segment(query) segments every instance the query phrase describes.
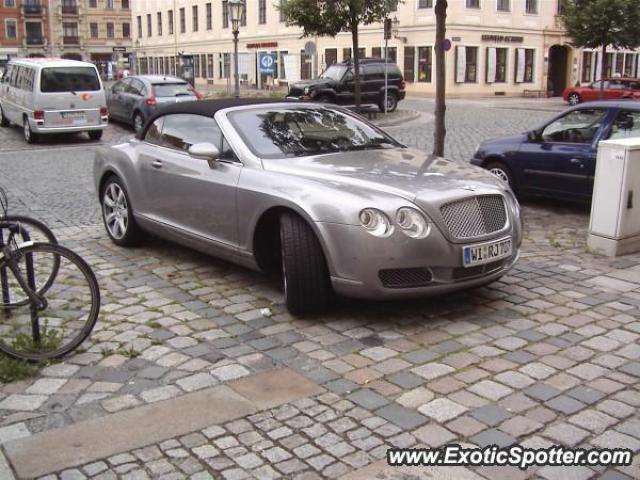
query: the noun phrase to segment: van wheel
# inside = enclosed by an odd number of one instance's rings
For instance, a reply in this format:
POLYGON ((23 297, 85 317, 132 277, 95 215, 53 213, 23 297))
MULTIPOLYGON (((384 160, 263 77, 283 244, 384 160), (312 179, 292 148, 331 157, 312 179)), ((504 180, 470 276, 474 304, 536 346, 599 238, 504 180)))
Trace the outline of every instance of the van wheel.
POLYGON ((36 143, 39 139, 37 134, 32 132, 28 118, 25 116, 23 120, 23 135, 26 142, 30 144, 36 143))
POLYGON ((6 116, 5 116, 1 106, 0 107, 0 126, 4 127, 8 127, 10 126, 10 122, 6 116))
POLYGON ((143 116, 140 112, 136 112, 133 117, 133 127, 135 132, 137 133, 141 131, 144 126, 145 121, 143 116))
POLYGON ((88 135, 91 140, 97 141, 101 139, 103 134, 103 131, 101 130, 94 130, 92 131, 88 131, 88 135))
MULTIPOLYGON (((387 112, 394 112, 396 109, 398 104, 397 95, 392 92, 387 92, 387 112)), ((385 110, 384 105, 384 92, 381 96, 379 106, 380 111, 384 113, 385 110)))

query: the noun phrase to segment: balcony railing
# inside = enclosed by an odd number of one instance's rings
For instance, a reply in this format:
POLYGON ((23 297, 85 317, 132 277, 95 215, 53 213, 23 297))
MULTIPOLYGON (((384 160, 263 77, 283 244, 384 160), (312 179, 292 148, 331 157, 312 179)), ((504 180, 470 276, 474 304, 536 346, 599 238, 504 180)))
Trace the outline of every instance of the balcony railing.
POLYGON ((22 10, 24 15, 27 16, 41 16, 43 13, 43 6, 40 4, 34 4, 36 3, 28 4, 26 3, 22 5, 22 10))
POLYGON ((63 44, 66 45, 79 45, 80 43, 80 37, 78 36, 63 36, 63 44))
POLYGON ((39 46, 44 45, 44 37, 41 35, 27 35, 26 38, 26 42, 27 46, 39 46))
POLYGON ((62 14, 65 15, 78 15, 78 5, 63 4, 61 7, 62 14))

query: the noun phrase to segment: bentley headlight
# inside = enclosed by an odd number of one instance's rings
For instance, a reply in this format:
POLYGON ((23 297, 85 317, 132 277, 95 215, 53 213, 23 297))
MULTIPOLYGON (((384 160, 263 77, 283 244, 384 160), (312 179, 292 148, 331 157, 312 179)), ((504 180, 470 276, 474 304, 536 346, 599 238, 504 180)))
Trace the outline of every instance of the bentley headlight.
POLYGON ((384 213, 379 210, 372 208, 365 208, 360 212, 359 217, 362 226, 371 234, 378 237, 387 237, 393 233, 393 227, 389 219, 384 213))
POLYGON ((419 239, 425 238, 430 234, 431 226, 422 213, 413 208, 407 207, 402 207, 397 211, 396 218, 396 222, 404 234, 412 238, 419 239))

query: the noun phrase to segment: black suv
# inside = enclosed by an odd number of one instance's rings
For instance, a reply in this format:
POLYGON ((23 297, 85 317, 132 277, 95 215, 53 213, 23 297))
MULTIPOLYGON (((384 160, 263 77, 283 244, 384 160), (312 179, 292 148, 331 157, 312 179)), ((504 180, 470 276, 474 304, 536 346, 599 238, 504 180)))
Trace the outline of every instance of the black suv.
MULTIPOLYGON (((318 102, 327 102, 345 105, 351 105, 355 103, 354 96, 354 77, 352 60, 331 65, 316 79, 296 82, 289 86, 288 98, 318 102)), ((359 61, 359 67, 362 104, 375 104, 384 112, 384 60, 379 58, 366 58, 359 61)), ((398 66, 394 63, 387 63, 387 111, 392 112, 397 108, 398 101, 405 98, 405 82, 398 66)))

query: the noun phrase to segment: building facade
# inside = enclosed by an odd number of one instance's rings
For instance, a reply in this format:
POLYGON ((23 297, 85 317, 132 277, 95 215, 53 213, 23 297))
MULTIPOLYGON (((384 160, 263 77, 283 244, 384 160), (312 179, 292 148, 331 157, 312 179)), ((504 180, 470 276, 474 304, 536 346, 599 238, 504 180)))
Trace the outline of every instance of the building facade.
POLYGON ((0 68, 2 68, 11 57, 18 56, 22 45, 23 37, 19 24, 20 20, 20 6, 18 0, 0 0, 0 68))
POLYGON ((129 0, 0 0, 0 61, 16 56, 26 57, 33 56, 48 56, 90 61, 96 64, 105 78, 113 68, 126 66, 131 49, 131 9, 129 0))

